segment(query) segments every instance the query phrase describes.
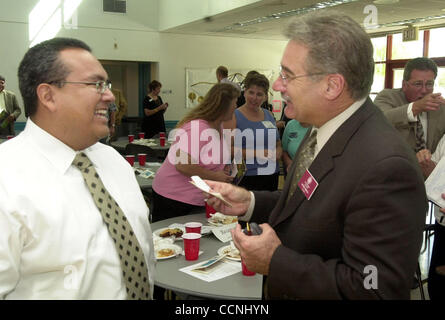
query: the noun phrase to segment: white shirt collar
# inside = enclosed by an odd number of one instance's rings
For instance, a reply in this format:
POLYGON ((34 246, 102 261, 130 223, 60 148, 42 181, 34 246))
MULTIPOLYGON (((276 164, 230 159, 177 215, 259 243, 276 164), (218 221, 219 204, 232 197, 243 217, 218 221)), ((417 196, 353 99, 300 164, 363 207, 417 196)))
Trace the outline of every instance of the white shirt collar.
POLYGON ((341 125, 353 114, 358 110, 361 105, 363 105, 367 98, 367 97, 363 98, 363 99, 356 101, 349 107, 335 117, 328 121, 319 128, 317 134, 317 144, 314 157, 316 156, 330 138, 341 125))
MULTIPOLYGON (((30 140, 32 143, 47 159, 50 162, 59 170, 61 174, 65 174, 68 169, 71 165, 77 152, 52 135, 47 132, 34 123, 29 117, 28 119, 23 133, 26 139, 30 140)), ((95 145, 91 146, 84 150, 83 150, 87 155, 96 149, 97 143, 95 145)))

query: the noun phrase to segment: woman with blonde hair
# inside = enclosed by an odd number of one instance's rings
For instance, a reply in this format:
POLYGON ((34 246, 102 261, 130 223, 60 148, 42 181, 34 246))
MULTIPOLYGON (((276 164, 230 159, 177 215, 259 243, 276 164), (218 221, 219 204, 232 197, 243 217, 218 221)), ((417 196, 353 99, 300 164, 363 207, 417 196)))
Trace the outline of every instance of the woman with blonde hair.
POLYGON ((228 174, 226 165, 231 163, 230 147, 224 139, 222 123, 231 119, 236 106, 236 102, 240 92, 238 88, 228 83, 218 83, 211 88, 201 103, 187 114, 178 124, 173 133, 174 137, 174 142, 165 161, 157 172, 152 186, 153 190, 152 222, 158 221, 177 216, 199 212, 204 212, 205 200, 203 193, 189 182, 191 176, 196 175, 206 179, 227 182, 231 182, 233 178, 228 174))

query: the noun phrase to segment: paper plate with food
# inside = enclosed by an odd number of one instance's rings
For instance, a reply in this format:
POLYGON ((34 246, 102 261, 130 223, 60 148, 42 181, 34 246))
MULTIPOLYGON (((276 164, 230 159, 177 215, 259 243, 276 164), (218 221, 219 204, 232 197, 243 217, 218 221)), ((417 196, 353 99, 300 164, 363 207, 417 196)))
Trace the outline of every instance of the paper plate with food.
POLYGON ((182 252, 182 248, 180 246, 172 244, 164 244, 166 245, 161 245, 157 247, 155 247, 155 255, 157 260, 161 260, 170 258, 175 257, 182 252))
POLYGON ((181 240, 182 238, 182 236, 185 232, 185 228, 181 227, 166 227, 157 230, 153 232, 154 235, 161 238, 173 238, 176 240, 181 240))
POLYGON ((238 218, 236 216, 232 216, 221 214, 223 213, 216 212, 215 214, 211 215, 211 217, 207 220, 211 225, 218 226, 222 226, 231 224, 236 223, 238 222, 238 218))
POLYGON ((240 253, 238 249, 235 247, 231 245, 227 245, 220 248, 217 250, 218 255, 226 255, 226 258, 232 260, 237 261, 241 261, 240 253))

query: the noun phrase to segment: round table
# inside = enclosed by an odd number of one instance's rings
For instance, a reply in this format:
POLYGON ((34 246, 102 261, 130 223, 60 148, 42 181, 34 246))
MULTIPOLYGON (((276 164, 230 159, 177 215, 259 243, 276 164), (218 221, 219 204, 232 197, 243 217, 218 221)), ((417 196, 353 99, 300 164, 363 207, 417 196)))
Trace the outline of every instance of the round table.
MULTIPOLYGON (((125 147, 126 149, 127 144, 129 144, 128 137, 120 137, 115 141, 113 141, 109 144, 114 148, 119 152, 122 153, 126 152, 125 151, 125 147)), ((157 145, 151 146, 149 147, 153 149, 161 151, 165 153, 167 153, 170 147, 170 142, 166 140, 165 146, 160 146, 160 139, 158 138, 153 138, 154 142, 157 145)), ((138 141, 137 140, 136 136, 134 141, 138 141)))
MULTIPOLYGON (((240 272, 224 278, 211 282, 207 282, 191 276, 183 272, 179 271, 179 269, 207 260, 216 255, 218 249, 229 244, 220 241, 212 234, 202 236, 200 243, 200 248, 203 252, 196 261, 187 261, 182 254, 174 258, 162 260, 158 260, 156 265, 155 284, 160 287, 188 295, 202 297, 212 299, 254 299, 258 300, 262 298, 263 276, 259 274, 252 276, 245 276, 240 272)), ((176 217, 156 222, 151 224, 152 232, 175 223, 183 224, 187 222, 200 222, 204 225, 209 225, 204 213, 176 217)), ((183 248, 182 240, 174 242, 183 248)))

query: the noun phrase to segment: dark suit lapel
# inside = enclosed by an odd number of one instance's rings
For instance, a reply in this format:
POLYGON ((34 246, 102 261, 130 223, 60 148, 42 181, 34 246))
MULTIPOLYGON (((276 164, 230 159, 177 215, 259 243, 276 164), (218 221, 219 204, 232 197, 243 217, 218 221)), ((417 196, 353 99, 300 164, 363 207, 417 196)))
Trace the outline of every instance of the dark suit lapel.
MULTIPOLYGON (((309 171, 318 183, 320 187, 328 173, 334 169, 334 158, 342 154, 348 143, 351 138, 361 125, 370 115, 374 113, 377 109, 368 98, 364 104, 348 119, 342 124, 330 138, 319 152, 309 168, 309 171)), ((291 172, 287 179, 280 198, 270 217, 269 222, 273 227, 291 216, 297 211, 304 201, 312 201, 306 199, 302 191, 298 187, 286 206, 285 204, 293 174, 295 169, 295 162, 298 157, 295 157, 291 172)), ((309 137, 306 134, 305 140, 309 137)), ((315 190, 316 193, 320 190, 315 190)))

